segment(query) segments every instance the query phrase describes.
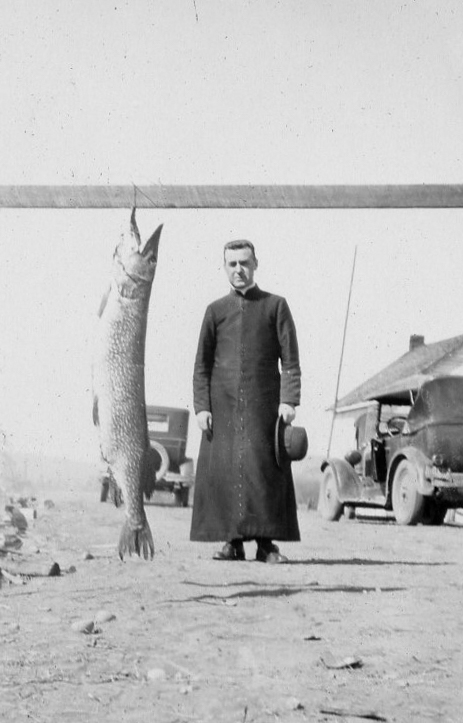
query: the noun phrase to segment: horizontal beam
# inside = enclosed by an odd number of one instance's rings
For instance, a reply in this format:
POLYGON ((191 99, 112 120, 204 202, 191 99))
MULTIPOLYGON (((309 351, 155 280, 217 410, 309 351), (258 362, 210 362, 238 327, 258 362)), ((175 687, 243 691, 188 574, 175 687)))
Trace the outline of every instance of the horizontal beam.
MULTIPOLYGON (((153 185, 137 186, 136 205, 140 208, 165 208, 186 209, 190 208, 229 209, 341 209, 382 208, 463 208, 463 184, 415 184, 411 185, 153 185)), ((74 186, 28 185, 2 185, 0 189, 0 208, 59 208, 63 209, 130 208, 134 201, 134 185, 78 185, 74 186)))

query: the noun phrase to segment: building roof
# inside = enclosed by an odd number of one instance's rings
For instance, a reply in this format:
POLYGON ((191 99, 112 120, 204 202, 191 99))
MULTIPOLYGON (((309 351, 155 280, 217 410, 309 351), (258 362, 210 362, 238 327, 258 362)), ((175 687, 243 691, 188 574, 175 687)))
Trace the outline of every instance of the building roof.
POLYGON ((337 409, 377 399, 383 403, 390 404, 410 403, 410 391, 416 392, 426 380, 445 375, 463 374, 463 335, 458 336, 430 344, 425 344, 422 336, 413 335, 410 339, 410 349, 405 354, 346 395, 337 401, 337 409))

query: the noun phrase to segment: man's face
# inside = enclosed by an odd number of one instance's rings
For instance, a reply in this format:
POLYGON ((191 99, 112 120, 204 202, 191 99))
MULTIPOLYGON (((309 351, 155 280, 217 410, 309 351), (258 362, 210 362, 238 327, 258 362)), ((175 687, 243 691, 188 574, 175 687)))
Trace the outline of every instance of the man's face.
POLYGON ((245 289, 253 283, 254 273, 257 267, 257 262, 254 257, 250 248, 243 248, 241 249, 227 249, 225 253, 224 268, 230 283, 234 288, 242 290, 245 289))

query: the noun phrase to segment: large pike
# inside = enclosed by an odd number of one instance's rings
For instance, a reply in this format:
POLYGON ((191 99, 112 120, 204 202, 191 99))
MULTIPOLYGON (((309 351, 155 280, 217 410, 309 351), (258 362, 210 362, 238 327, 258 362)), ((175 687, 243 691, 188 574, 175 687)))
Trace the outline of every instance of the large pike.
POLYGON ((135 553, 147 559, 154 556, 154 544, 143 502, 144 491, 149 488, 149 480, 152 474, 149 461, 149 444, 146 413, 144 364, 147 318, 152 284, 156 270, 158 247, 162 226, 161 224, 142 248, 133 208, 131 218, 131 233, 129 238, 123 237, 114 253, 111 281, 110 286, 100 305, 93 360, 93 419, 99 430, 101 454, 108 467, 111 480, 122 491, 126 517, 119 540, 119 556, 135 553))

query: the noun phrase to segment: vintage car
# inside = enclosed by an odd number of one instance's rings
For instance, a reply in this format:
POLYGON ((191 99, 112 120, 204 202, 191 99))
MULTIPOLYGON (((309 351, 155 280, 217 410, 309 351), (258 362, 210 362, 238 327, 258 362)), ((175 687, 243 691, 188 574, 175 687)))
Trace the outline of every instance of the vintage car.
MULTIPOLYGON (((187 507, 189 503, 190 490, 194 489, 194 464, 192 459, 186 456, 189 416, 189 409, 152 405, 146 405, 149 445, 149 458, 151 473, 145 494, 147 500, 155 499, 154 492, 170 493, 175 506, 187 507)), ((111 473, 104 463, 101 473, 101 488, 100 501, 105 502, 109 495, 116 504, 122 504, 122 493, 111 484, 111 473)))
POLYGON ((448 508, 463 508, 463 376, 444 376, 425 381, 415 395, 411 393, 409 403, 393 407, 376 400, 356 421, 356 448, 347 453, 344 458, 326 458, 322 464, 323 478, 321 484, 318 508, 325 520, 338 521, 345 510, 349 514, 358 507, 380 508, 391 511, 399 525, 430 524, 442 524, 448 508))
POLYGON ((185 455, 186 451, 189 419, 189 413, 188 409, 161 406, 147 405, 146 409, 147 413, 148 434, 155 477, 154 484, 154 490, 167 491, 171 493, 177 506, 187 507, 189 502, 189 493, 194 484, 193 460, 185 455))

